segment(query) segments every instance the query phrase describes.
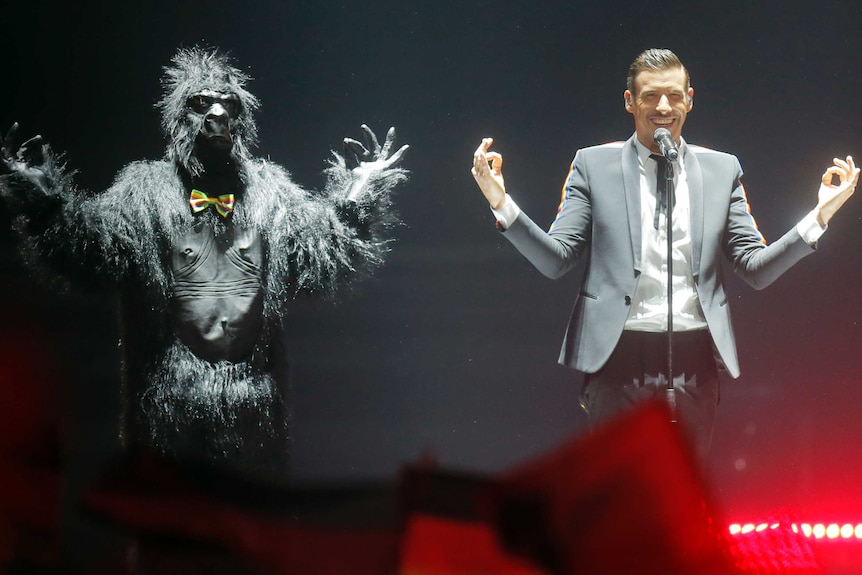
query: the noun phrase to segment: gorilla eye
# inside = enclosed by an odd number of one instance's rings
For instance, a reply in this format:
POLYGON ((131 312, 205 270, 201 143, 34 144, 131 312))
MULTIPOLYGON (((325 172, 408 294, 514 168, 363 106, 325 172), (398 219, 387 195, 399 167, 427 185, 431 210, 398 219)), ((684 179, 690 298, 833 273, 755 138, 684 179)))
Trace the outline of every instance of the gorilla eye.
POLYGON ((190 97, 187 102, 187 106, 197 113, 201 114, 207 111, 211 105, 210 99, 202 95, 197 94, 190 97))
POLYGON ((234 97, 227 97, 219 101, 224 108, 230 117, 235 118, 238 114, 240 110, 240 105, 239 100, 234 97))

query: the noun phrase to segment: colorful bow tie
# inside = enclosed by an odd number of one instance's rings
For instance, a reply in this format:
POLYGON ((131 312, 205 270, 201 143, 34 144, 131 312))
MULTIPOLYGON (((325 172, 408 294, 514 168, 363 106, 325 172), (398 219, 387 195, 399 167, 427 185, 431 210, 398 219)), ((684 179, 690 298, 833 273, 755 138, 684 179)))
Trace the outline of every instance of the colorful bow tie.
POLYGON ((214 205, 217 211, 222 217, 227 218, 229 214, 233 211, 235 201, 234 194, 224 194, 217 197, 210 197, 205 193, 193 188, 189 199, 189 203, 194 213, 206 210, 210 205, 214 205))

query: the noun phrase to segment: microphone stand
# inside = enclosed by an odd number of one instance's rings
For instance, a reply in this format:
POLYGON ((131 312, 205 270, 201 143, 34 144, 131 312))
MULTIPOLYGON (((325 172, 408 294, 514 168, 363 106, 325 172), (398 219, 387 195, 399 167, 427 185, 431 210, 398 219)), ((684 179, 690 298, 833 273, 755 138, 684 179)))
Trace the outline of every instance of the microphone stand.
POLYGON ((666 398, 671 414, 671 423, 677 423, 675 390, 673 380, 673 263, 672 259, 673 237, 672 216, 674 192, 674 163, 668 159, 665 163, 665 188, 666 200, 665 211, 666 215, 667 273, 667 375, 666 398))

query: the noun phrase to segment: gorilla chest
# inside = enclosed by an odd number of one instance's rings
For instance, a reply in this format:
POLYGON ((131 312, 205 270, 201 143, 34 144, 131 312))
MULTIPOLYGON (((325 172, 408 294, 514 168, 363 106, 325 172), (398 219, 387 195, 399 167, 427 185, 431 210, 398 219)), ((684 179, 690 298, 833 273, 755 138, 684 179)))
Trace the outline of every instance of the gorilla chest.
POLYGON ((240 361, 249 355, 262 328, 263 298, 262 282, 263 248, 259 234, 252 230, 241 230, 230 225, 217 233, 209 223, 200 223, 176 241, 172 247, 172 296, 170 304, 176 334, 197 356, 209 361, 240 361))

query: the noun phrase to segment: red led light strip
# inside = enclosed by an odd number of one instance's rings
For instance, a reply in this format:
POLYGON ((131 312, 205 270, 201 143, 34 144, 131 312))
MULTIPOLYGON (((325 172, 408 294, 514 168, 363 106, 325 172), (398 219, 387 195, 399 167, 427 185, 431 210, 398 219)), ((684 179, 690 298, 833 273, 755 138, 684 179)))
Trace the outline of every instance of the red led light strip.
MULTIPOLYGON (((791 529, 794 533, 801 534, 807 538, 819 540, 823 539, 830 540, 847 540, 862 541, 862 523, 814 523, 794 522, 789 524, 791 529)), ((787 524, 783 524, 779 522, 765 523, 734 523, 729 526, 729 533, 733 536, 743 536, 753 533, 759 533, 786 528, 787 524)))

